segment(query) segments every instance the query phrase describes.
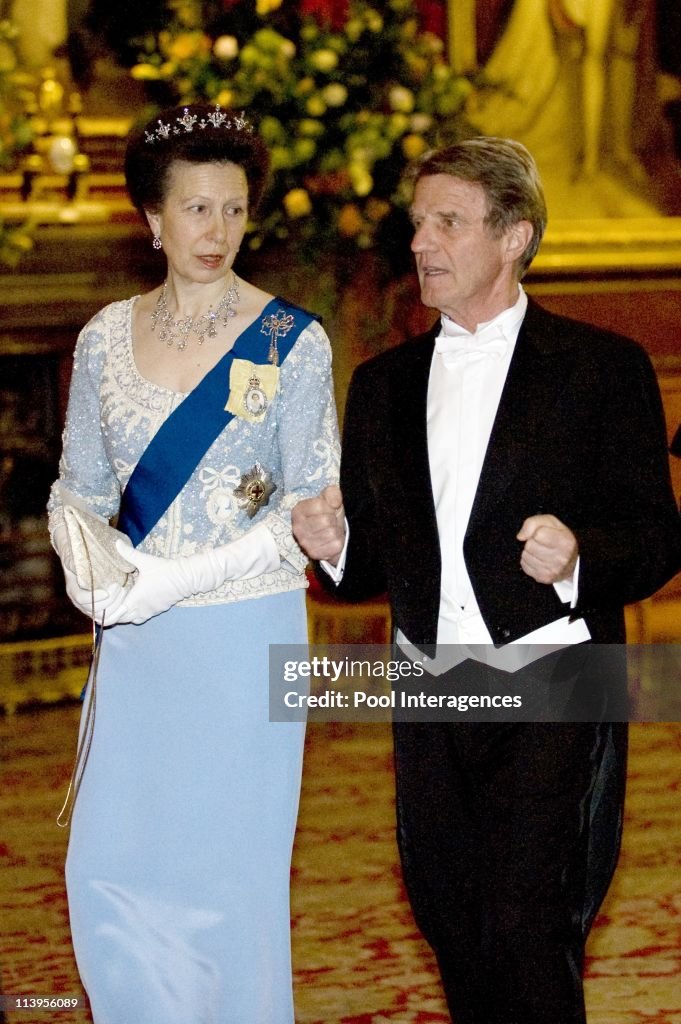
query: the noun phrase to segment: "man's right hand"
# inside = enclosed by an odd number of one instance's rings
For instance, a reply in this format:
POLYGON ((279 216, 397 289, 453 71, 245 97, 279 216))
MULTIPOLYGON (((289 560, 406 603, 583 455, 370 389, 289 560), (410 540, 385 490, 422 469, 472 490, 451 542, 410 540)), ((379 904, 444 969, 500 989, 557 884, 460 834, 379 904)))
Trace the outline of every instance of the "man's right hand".
POLYGON ((338 486, 332 485, 325 488, 318 497, 300 501, 292 510, 292 530, 296 541, 308 557, 316 561, 323 560, 335 565, 342 551, 345 540, 345 519, 342 494, 338 486))

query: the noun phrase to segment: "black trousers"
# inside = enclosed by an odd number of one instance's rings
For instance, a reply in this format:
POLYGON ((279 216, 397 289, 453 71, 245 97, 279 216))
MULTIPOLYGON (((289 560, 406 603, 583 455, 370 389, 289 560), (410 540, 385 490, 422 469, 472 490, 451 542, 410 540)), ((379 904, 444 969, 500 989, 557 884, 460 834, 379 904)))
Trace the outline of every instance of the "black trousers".
POLYGON ((398 840, 405 882, 417 923, 436 954, 449 1009, 455 1024, 583 1024, 585 1017, 582 980, 585 940, 613 875, 620 845, 626 771, 627 725, 622 722, 396 722, 393 726, 397 785, 398 840))

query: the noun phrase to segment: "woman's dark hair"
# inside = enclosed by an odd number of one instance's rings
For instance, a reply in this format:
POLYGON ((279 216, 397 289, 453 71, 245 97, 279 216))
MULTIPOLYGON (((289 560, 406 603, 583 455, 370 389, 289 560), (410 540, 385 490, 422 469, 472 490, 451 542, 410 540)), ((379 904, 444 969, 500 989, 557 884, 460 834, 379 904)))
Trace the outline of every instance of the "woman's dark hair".
POLYGON ((160 111, 148 122, 132 130, 127 143, 124 166, 126 184, 131 201, 143 216, 145 211, 158 212, 165 201, 169 182, 169 170, 176 161, 195 163, 232 163, 244 169, 249 191, 249 212, 255 211, 263 193, 269 171, 269 155, 253 124, 242 114, 203 104, 190 104, 160 111))

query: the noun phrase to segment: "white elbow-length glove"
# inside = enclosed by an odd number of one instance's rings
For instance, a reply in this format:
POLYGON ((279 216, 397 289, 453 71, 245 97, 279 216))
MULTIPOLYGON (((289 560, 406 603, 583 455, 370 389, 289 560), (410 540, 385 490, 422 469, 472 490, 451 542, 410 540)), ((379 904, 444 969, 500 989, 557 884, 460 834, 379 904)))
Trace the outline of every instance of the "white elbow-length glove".
POLYGON ((139 570, 133 586, 124 591, 117 606, 107 609, 105 625, 124 623, 141 624, 156 615, 166 611, 182 600, 195 595, 212 591, 228 580, 246 579, 276 570, 280 564, 280 555, 275 541, 269 529, 261 523, 232 543, 197 554, 170 559, 153 556, 140 551, 122 541, 117 541, 117 547, 122 555, 139 570))
POLYGON ((78 610, 100 623, 107 613, 119 603, 124 589, 116 583, 106 588, 99 588, 94 591, 80 587, 77 580, 71 547, 66 526, 61 521, 51 532, 51 541, 54 549, 60 559, 65 579, 65 587, 67 595, 78 610))

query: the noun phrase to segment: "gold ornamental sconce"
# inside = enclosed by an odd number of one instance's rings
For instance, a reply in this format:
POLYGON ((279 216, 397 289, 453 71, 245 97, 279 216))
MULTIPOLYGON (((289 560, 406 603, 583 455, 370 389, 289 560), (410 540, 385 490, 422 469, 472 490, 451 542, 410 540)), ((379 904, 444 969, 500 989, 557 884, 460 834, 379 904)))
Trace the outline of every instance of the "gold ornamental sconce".
POLYGON ((80 95, 76 92, 67 93, 52 67, 45 67, 40 74, 40 80, 32 100, 31 121, 33 129, 33 151, 24 158, 21 169, 22 179, 20 189, 21 196, 24 201, 62 196, 71 201, 85 198, 87 194, 90 161, 86 154, 80 152, 77 123, 81 108, 80 95))

